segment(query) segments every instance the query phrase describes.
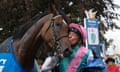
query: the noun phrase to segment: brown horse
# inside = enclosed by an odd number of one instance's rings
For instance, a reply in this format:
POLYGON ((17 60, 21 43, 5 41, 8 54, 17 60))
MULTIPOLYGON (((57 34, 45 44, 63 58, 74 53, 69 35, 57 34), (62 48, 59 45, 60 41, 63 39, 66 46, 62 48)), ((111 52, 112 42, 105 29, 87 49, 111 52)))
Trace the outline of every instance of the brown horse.
MULTIPOLYGON (((61 15, 57 12, 53 11, 55 12, 51 13, 41 16, 40 13, 39 13, 29 21, 18 29, 18 31, 11 37, 5 40, 0 46, 0 72, 28 72, 32 71, 34 63, 34 61, 36 54, 38 50, 44 41, 45 42, 53 49, 51 50, 53 50, 57 51, 59 54, 64 53, 65 50, 67 49, 71 50, 70 44, 68 38, 68 26, 65 20, 62 15, 61 15), (57 48, 58 44, 60 48, 57 49, 57 48)), ((44 51, 44 48, 41 49, 41 53, 43 49, 44 51)))

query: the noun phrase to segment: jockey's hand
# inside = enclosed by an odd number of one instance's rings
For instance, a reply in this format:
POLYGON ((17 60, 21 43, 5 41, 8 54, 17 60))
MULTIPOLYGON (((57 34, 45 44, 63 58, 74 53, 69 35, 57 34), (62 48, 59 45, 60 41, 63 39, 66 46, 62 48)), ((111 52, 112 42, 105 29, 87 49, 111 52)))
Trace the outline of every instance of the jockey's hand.
POLYGON ((58 61, 58 57, 54 56, 50 56, 46 58, 45 61, 42 66, 41 71, 46 71, 51 70, 56 66, 58 61))

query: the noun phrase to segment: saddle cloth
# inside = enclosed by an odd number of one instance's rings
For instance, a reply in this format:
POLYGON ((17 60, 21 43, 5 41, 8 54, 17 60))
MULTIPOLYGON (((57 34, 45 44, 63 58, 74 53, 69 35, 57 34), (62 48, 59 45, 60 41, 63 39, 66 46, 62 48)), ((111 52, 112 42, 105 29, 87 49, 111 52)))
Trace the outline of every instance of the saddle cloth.
POLYGON ((10 37, 4 41, 0 46, 0 72, 26 72, 24 68, 22 68, 22 67, 17 61, 13 53, 13 52, 12 48, 13 50, 12 45, 12 37, 10 37))

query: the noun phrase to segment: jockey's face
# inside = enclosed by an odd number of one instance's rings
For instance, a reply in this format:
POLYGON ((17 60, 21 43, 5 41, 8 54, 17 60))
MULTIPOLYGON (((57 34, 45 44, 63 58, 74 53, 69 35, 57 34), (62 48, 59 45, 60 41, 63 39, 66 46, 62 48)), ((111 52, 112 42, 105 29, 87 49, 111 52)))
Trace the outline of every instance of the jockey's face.
POLYGON ((69 32, 69 38, 71 45, 74 45, 78 43, 79 39, 79 38, 78 34, 77 34, 73 32, 69 32))

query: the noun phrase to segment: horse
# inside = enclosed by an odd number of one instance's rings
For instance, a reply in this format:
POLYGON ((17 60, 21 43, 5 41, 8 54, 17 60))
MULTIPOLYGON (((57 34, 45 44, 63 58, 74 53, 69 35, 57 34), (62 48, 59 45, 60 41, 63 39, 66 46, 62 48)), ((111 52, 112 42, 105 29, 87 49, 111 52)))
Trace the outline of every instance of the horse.
MULTIPOLYGON (((46 42, 49 47, 54 51, 55 51, 59 54, 63 54, 66 49, 69 49, 71 52, 71 47, 68 38, 68 27, 67 22, 66 22, 64 17, 57 11, 52 11, 54 12, 48 13, 46 14, 41 16, 41 14, 39 13, 29 21, 25 24, 22 25, 15 34, 14 34, 1 43, 0 48, 0 72, 32 72, 33 70, 34 64, 34 60, 36 56, 36 54, 38 50, 44 41, 45 42, 46 42), (59 46, 59 47, 56 46, 60 45, 59 46)), ((43 49, 44 51, 44 48, 41 49, 41 53, 43 49)))

